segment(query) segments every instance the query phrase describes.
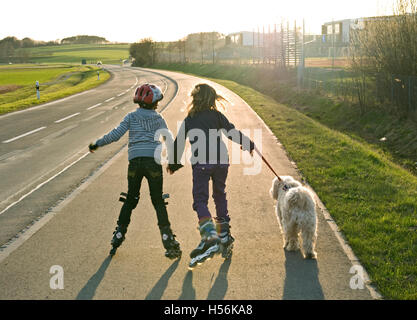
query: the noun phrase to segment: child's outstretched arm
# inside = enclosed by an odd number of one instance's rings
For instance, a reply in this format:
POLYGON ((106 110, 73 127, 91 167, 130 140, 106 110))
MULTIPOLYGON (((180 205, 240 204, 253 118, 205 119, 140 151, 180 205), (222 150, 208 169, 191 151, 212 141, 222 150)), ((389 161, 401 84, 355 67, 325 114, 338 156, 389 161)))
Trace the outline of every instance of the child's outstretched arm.
POLYGON ((253 151, 255 147, 255 143, 251 140, 239 130, 235 128, 234 124, 231 123, 223 114, 219 112, 220 116, 221 128, 226 130, 227 132, 227 138, 232 141, 241 145, 241 149, 245 151, 249 151, 252 156, 253 151), (235 133, 237 134, 233 134, 233 131, 237 132, 235 133), (238 139, 235 138, 238 137, 238 139))
POLYGON ((90 152, 94 152, 98 148, 111 143, 117 141, 126 133, 129 128, 130 118, 129 114, 125 116, 125 117, 119 125, 107 134, 102 137, 95 142, 90 144, 89 147, 90 152))

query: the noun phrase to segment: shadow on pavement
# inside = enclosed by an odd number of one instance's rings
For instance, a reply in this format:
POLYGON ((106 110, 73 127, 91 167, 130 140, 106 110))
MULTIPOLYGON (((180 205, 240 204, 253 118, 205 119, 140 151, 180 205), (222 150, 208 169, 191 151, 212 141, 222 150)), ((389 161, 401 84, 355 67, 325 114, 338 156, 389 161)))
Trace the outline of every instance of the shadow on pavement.
POLYGON ((285 260, 286 277, 284 285, 283 300, 296 300, 300 299, 307 300, 324 300, 324 295, 318 277, 319 272, 316 260, 308 260, 304 259, 300 251, 292 252, 285 251, 286 262, 285 260))
POLYGON ((179 300, 195 300, 196 298, 196 293, 194 288, 192 284, 193 275, 192 271, 188 271, 184 279, 182 288, 182 292, 179 298, 179 300))
POLYGON ((231 263, 232 259, 230 258, 226 260, 225 260, 221 266, 219 270, 219 272, 215 281, 213 285, 208 294, 207 300, 220 300, 224 299, 225 296, 228 288, 228 283, 227 276, 231 263))
POLYGON ((171 265, 165 272, 157 282, 145 298, 145 300, 160 300, 166 288, 167 288, 168 282, 170 278, 178 267, 180 259, 175 260, 171 265))
POLYGON ((96 290, 100 284, 108 267, 110 264, 112 258, 111 256, 107 256, 98 270, 88 281, 87 283, 81 290, 78 294, 76 298, 76 300, 92 300, 95 294, 96 290))

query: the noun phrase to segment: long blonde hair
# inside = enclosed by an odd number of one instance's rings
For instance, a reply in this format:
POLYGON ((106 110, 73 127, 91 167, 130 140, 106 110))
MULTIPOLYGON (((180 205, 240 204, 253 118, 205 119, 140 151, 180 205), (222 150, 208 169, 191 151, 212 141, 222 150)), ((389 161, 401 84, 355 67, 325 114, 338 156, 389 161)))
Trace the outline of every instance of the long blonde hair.
POLYGON ((203 83, 196 85, 191 93, 192 101, 188 107, 188 115, 192 117, 196 114, 203 111, 208 110, 215 110, 219 111, 218 107, 216 102, 219 102, 222 107, 225 108, 226 99, 220 95, 216 93, 215 89, 207 84, 203 83))

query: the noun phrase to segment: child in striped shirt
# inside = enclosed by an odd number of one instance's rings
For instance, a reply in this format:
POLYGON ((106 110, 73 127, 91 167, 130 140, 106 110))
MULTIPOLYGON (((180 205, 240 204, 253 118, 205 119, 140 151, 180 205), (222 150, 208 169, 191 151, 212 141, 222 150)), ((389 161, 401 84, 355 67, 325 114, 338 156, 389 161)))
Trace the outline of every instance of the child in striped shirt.
POLYGON ((137 88, 134 98, 134 102, 139 104, 139 108, 127 115, 117 127, 88 147, 92 153, 98 148, 119 140, 129 130, 128 157, 129 162, 128 171, 128 190, 127 194, 122 193, 121 201, 124 202, 120 212, 113 238, 111 242, 113 249, 109 252, 112 256, 124 240, 131 217, 132 211, 138 205, 141 184, 144 177, 147 179, 149 186, 152 203, 156 211, 158 222, 163 244, 166 251, 165 255, 170 259, 174 259, 181 256, 181 252, 180 247, 171 229, 165 202, 162 191, 163 187, 163 176, 161 162, 160 141, 158 133, 163 129, 170 134, 164 119, 156 110, 158 103, 164 97, 161 91, 157 86, 150 84, 145 84, 137 88))

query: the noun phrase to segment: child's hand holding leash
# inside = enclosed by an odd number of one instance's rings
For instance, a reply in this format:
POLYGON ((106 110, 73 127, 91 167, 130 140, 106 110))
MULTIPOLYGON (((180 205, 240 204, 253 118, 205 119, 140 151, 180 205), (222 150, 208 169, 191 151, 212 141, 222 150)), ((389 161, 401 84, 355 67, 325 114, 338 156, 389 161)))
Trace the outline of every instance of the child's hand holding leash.
POLYGON ((98 146, 96 144, 92 143, 89 143, 91 144, 87 147, 89 147, 89 151, 92 153, 94 153, 94 151, 98 149, 98 146))
POLYGON ((242 146, 239 148, 243 151, 248 151, 253 158, 253 155, 254 149, 255 147, 251 148, 250 150, 242 148, 244 147, 242 146))

